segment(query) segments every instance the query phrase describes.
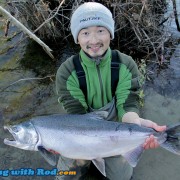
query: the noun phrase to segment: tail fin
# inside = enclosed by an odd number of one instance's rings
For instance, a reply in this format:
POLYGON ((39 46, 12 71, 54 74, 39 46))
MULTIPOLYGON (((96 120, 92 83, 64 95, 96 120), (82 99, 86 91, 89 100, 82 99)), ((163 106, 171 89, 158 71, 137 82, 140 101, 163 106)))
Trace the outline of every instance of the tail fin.
POLYGON ((162 147, 168 150, 173 153, 176 153, 174 154, 180 155, 180 123, 176 125, 168 128, 166 131, 167 135, 167 138, 165 142, 160 145, 162 147))

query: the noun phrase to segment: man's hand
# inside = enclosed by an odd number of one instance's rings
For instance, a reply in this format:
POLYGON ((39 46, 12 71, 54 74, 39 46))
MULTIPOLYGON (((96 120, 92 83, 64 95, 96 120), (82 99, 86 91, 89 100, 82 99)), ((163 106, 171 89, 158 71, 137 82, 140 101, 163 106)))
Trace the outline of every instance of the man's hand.
MULTIPOLYGON (((155 123, 155 122, 148 120, 147 120, 140 118, 141 124, 143 126, 152 128, 156 130, 157 131, 161 132, 166 130, 166 126, 160 126, 155 123)), ((157 138, 156 140, 152 134, 150 137, 146 139, 144 145, 143 144, 144 149, 150 149, 157 148, 159 145, 157 141, 157 138)))
MULTIPOLYGON (((160 126, 158 125, 154 122, 153 121, 144 119, 139 117, 137 113, 133 112, 129 112, 125 114, 124 115, 122 119, 123 122, 129 123, 133 123, 138 124, 138 125, 147 127, 155 129, 157 131, 161 132, 166 130, 166 126, 160 126)), ((152 135, 150 137, 146 139, 144 144, 143 145, 144 149, 150 149, 157 148, 159 145, 156 138, 152 135)))

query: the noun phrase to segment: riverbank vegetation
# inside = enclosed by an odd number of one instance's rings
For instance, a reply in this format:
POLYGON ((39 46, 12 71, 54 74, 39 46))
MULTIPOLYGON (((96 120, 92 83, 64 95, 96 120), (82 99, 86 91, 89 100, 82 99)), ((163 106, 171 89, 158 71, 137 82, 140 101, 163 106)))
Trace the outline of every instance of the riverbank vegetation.
MULTIPOLYGON (((170 21, 170 17, 165 17, 164 15, 167 10, 167 5, 165 0, 153 0, 149 1, 145 0, 97 0, 96 2, 102 3, 110 9, 113 15, 116 24, 115 31, 115 38, 112 42, 111 46, 120 50, 120 51, 132 56, 139 64, 142 59, 146 61, 150 60, 152 56, 155 56, 156 62, 161 65, 165 62, 165 47, 167 42, 169 44, 170 36, 164 24, 170 21)), ((74 49, 74 42, 70 32, 70 18, 73 12, 78 6, 84 2, 88 2, 88 0, 38 0, 34 1, 30 0, 21 0, 15 1, 9 0, 5 5, 5 7, 11 14, 14 17, 20 22, 38 38, 42 40, 49 47, 53 50, 53 55, 57 61, 62 53, 59 51, 68 46, 74 49)), ((8 35, 8 29, 9 23, 7 22, 5 35, 8 35)), ((44 45, 41 46, 45 49, 44 45)))

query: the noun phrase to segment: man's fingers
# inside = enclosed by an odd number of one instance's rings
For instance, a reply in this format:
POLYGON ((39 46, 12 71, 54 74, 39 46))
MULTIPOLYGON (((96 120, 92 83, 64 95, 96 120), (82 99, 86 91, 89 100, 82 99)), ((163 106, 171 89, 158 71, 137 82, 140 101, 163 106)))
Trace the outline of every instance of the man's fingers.
POLYGON ((166 130, 166 126, 160 126, 156 124, 155 125, 154 124, 152 128, 156 130, 157 131, 162 132, 160 131, 165 131, 166 130))
POLYGON ((145 120, 145 118, 142 122, 141 120, 141 125, 147 127, 149 127, 155 129, 157 131, 162 132, 160 131, 165 131, 166 130, 166 126, 160 126, 158 125, 154 122, 150 120, 145 120))
POLYGON ((158 144, 157 139, 156 140, 152 134, 150 137, 146 139, 144 144, 143 145, 144 149, 150 149, 157 148, 159 146, 159 142, 158 144))
POLYGON ((150 120, 143 119, 141 122, 141 125, 147 127, 152 128, 156 128, 158 125, 154 122, 150 120))

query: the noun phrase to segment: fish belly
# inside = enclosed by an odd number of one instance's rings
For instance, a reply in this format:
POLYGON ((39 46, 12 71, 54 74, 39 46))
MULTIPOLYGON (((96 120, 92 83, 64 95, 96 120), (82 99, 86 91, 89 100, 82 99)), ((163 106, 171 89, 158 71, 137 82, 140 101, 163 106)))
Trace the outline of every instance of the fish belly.
POLYGON ((129 151, 130 151, 143 144, 145 140, 145 137, 122 137, 115 135, 110 136, 104 135, 96 136, 98 135, 91 135, 76 133, 61 132, 55 133, 52 131, 53 132, 49 132, 45 133, 45 136, 41 136, 42 138, 42 143, 45 148, 54 150, 55 151, 66 157, 74 159, 83 159, 90 160, 99 158, 106 157, 114 156, 124 154, 129 151), (47 137, 49 137, 49 140, 47 140, 47 137))

